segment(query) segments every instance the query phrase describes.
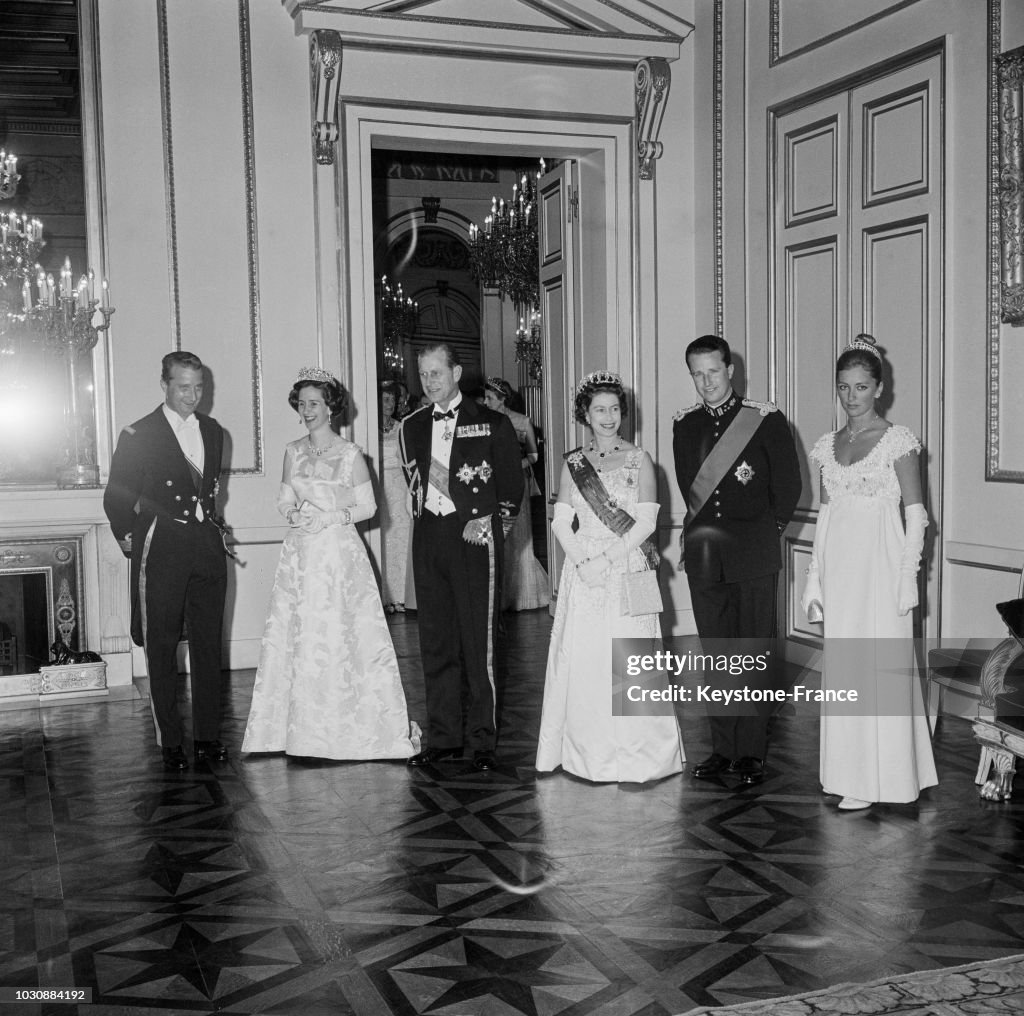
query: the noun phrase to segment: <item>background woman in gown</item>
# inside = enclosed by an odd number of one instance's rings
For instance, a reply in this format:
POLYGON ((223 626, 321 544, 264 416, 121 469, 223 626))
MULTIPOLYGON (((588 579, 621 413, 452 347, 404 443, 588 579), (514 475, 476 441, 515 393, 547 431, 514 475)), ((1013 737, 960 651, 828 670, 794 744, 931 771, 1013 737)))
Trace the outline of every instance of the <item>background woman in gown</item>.
POLYGON ((575 395, 575 419, 592 430, 592 438, 585 446, 568 453, 561 474, 552 530, 566 554, 548 656, 536 768, 544 772, 558 768, 595 782, 646 782, 682 771, 682 742, 675 716, 613 716, 612 638, 618 637, 660 638, 659 616, 654 614, 637 617, 622 615, 622 581, 628 566, 637 571, 644 566, 647 539, 657 529, 656 473, 649 455, 619 436, 626 400, 620 377, 601 370, 583 377, 575 395), (616 535, 592 508, 580 485, 606 504, 609 499, 635 521, 623 536, 616 535), (578 532, 573 532, 573 518, 579 518, 578 532))
POLYGON ((820 774, 824 793, 840 795, 839 809, 856 811, 876 802, 908 803, 916 800, 921 790, 937 783, 928 723, 914 665, 912 609, 918 604, 917 579, 927 523, 922 494, 920 442, 909 429, 888 423, 878 415, 876 402, 883 390, 881 356, 871 336, 861 335, 838 358, 836 372, 838 397, 848 418, 844 428, 819 438, 810 455, 821 470, 821 505, 802 605, 807 612, 816 600, 823 608, 825 644, 821 685, 826 689, 857 689, 857 707, 823 707, 820 734, 820 774), (905 507, 906 530, 900 520, 900 499, 905 507))
POLYGON ((410 726, 396 658, 369 559, 354 523, 370 518, 376 510, 368 469, 360 448, 338 436, 330 423, 345 404, 341 386, 327 371, 304 367, 289 395, 289 403, 295 408, 309 433, 287 445, 277 508, 289 524, 276 573, 242 752, 284 752, 296 756, 349 760, 406 757, 419 750, 418 728, 410 726))
POLYGON ((512 528, 506 537, 503 571, 502 609, 516 611, 529 610, 547 606, 550 601, 550 586, 547 572, 534 555, 530 497, 541 494, 531 467, 538 460, 538 448, 533 425, 527 416, 512 409, 509 404, 515 392, 509 383, 501 378, 489 377, 486 382, 483 401, 489 408, 507 415, 513 425, 520 445, 525 483, 523 503, 512 528))
POLYGON ((385 612, 405 612, 405 593, 411 522, 408 492, 400 464, 398 449, 399 418, 398 407, 401 400, 401 387, 397 382, 387 381, 380 384, 381 484, 383 495, 380 519, 383 551, 382 596, 385 612))

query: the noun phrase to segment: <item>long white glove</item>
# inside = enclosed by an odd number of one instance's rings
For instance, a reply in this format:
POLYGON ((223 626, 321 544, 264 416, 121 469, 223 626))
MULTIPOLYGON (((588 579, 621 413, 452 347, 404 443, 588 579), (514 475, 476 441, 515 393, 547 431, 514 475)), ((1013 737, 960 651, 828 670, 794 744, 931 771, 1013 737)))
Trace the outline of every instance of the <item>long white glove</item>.
POLYGON ((354 488, 355 503, 349 508, 325 511, 307 503, 299 512, 300 528, 306 533, 316 533, 328 526, 339 524, 353 524, 370 518, 376 513, 376 505, 371 482, 365 481, 354 488))
POLYGON ((277 501, 276 506, 278 511, 285 519, 289 525, 295 525, 298 520, 293 518, 292 512, 297 514, 298 508, 295 492, 290 484, 282 482, 279 486, 277 501))
POLYGON ((655 502, 640 502, 635 505, 633 512, 635 521, 633 527, 611 548, 606 553, 609 558, 619 561, 625 559, 629 552, 639 547, 656 530, 660 505, 655 502))
POLYGON ((928 524, 927 514, 923 504, 910 504, 905 508, 906 526, 904 549, 901 556, 897 603, 898 614, 903 617, 919 604, 917 577, 924 545, 925 530, 928 524))
POLYGON ((824 599, 820 576, 821 570, 821 561, 830 515, 830 504, 826 503, 820 507, 812 548, 810 565, 807 570, 807 580, 801 600, 801 608, 808 614, 811 603, 817 601, 824 609, 824 599))
POLYGON ((571 506, 558 501, 555 505, 551 529, 566 555, 576 566, 585 559, 586 555, 582 543, 572 529, 572 522, 575 517, 575 513, 571 506))

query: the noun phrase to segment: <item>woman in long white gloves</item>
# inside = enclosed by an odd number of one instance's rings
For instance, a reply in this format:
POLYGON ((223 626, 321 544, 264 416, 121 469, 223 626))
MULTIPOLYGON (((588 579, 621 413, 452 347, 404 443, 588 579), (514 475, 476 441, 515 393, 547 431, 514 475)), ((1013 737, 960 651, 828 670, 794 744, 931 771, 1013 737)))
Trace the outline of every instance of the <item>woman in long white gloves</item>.
POLYGON ((384 615, 377 584, 356 524, 373 516, 376 505, 366 463, 360 448, 337 434, 330 423, 344 408, 344 395, 340 385, 326 370, 302 368, 288 398, 308 433, 287 445, 277 508, 289 525, 276 573, 242 752, 283 752, 295 756, 348 760, 405 758, 419 750, 419 729, 410 724, 395 653, 384 615))
POLYGON ((825 644, 822 672, 822 689, 840 692, 857 691, 857 702, 823 706, 820 733, 820 775, 824 793, 840 796, 839 809, 856 811, 877 802, 904 803, 916 801, 921 790, 937 784, 928 723, 915 664, 912 611, 918 604, 918 575, 927 523, 922 492, 920 440, 907 428, 890 424, 877 414, 876 402, 883 390, 881 355, 872 336, 861 335, 842 352, 836 366, 837 394, 848 420, 843 429, 821 436, 810 455, 821 471, 821 505, 802 605, 812 618, 817 616, 816 604, 823 609, 825 644), (900 518, 900 502, 904 505, 905 527, 900 518))
POLYGON ((592 438, 586 445, 567 454, 561 477, 552 530, 565 553, 547 664, 536 768, 543 772, 557 768, 595 782, 647 782, 681 772, 684 756, 676 715, 617 716, 613 698, 612 638, 660 639, 659 615, 624 616, 622 588, 626 570, 641 570, 656 552, 648 539, 657 528, 656 475, 649 455, 619 436, 627 402, 620 377, 600 370, 583 378, 575 393, 575 419, 591 428, 592 438))

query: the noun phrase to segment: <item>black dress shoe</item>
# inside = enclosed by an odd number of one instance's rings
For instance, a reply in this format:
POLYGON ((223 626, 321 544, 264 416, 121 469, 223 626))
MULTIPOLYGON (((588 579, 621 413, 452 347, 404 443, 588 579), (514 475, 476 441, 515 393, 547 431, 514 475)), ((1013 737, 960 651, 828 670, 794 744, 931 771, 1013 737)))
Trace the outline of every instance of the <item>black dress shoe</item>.
POLYGON ((473 764, 476 769, 481 772, 490 771, 496 768, 496 760, 493 752, 486 750, 476 750, 474 754, 473 764))
POLYGON ((163 764, 166 769, 174 771, 182 771, 188 769, 188 761, 183 750, 180 745, 172 748, 162 747, 162 754, 163 764))
POLYGON ((228 757, 228 749, 218 740, 197 740, 194 744, 194 752, 196 760, 221 761, 226 761, 228 757))
POLYGON ((462 752, 462 746, 452 748, 426 748, 408 759, 406 765, 417 767, 433 765, 443 759, 461 756, 462 752))
POLYGON ((729 771, 733 764, 731 760, 722 755, 714 752, 713 754, 693 767, 692 774, 695 778, 702 779, 714 777, 719 775, 724 772, 729 771))
POLYGON ((744 757, 739 760, 736 769, 742 785, 755 785, 761 783, 765 777, 765 765, 762 759, 754 757, 744 757))

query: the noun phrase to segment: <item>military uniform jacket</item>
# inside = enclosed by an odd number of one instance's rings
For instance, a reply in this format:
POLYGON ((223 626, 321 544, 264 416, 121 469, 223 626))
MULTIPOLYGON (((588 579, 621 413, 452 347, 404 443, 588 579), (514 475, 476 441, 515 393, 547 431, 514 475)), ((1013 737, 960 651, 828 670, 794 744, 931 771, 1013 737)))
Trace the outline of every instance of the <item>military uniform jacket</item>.
POLYGON ((131 532, 134 548, 140 548, 154 518, 181 528, 198 525, 195 516, 196 505, 201 503, 204 515, 204 525, 212 525, 223 449, 223 430, 217 422, 204 414, 196 413, 204 448, 204 471, 201 483, 197 484, 193 472, 161 407, 125 428, 118 439, 104 496, 104 507, 114 535, 119 541, 131 532))
MULTIPOLYGON (((517 516, 523 498, 524 482, 520 450, 513 426, 507 417, 464 397, 456 410, 449 468, 449 494, 460 520, 466 522, 497 513, 502 519, 517 516)), ((428 485, 433 431, 433 407, 424 407, 403 419, 401 439, 407 480, 414 497, 414 510, 418 518, 428 485)))
MULTIPOLYGON (((801 491, 800 470, 792 435, 783 414, 770 405, 747 401, 746 405, 756 407, 765 414, 760 426, 735 460, 728 467, 721 481, 694 518, 689 518, 683 536, 683 559, 689 579, 700 582, 736 582, 769 574, 781 568, 780 534, 792 517, 801 491)), ((686 501, 701 465, 745 404, 735 393, 722 405, 711 410, 701 403, 678 416, 673 427, 673 447, 677 482, 686 501)))

